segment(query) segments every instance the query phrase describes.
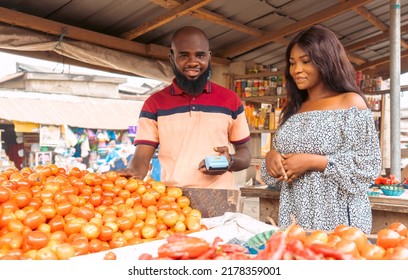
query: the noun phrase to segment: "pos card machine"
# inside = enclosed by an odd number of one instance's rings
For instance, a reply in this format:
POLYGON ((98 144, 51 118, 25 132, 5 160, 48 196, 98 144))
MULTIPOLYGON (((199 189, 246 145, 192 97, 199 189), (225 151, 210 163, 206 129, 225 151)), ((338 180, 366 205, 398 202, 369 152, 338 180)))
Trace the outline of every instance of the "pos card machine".
POLYGON ((227 171, 229 167, 229 165, 228 161, 225 156, 207 156, 204 160, 206 168, 209 171, 227 171))

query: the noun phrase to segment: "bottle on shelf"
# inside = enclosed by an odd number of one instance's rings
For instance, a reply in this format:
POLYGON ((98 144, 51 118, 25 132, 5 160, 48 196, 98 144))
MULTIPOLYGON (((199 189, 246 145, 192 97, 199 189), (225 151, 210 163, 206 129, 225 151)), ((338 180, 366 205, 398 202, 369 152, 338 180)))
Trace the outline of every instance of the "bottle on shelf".
POLYGON ((277 103, 277 107, 275 109, 275 129, 278 128, 280 120, 280 115, 282 110, 280 106, 280 101, 278 98, 277 103))

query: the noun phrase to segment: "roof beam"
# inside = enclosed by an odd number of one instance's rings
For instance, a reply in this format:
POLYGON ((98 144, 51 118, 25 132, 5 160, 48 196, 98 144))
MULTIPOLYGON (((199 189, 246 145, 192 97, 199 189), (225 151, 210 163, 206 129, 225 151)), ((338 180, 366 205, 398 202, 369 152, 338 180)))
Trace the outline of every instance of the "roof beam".
POLYGON ((322 11, 320 11, 305 18, 300 21, 293 24, 288 25, 280 29, 266 34, 256 39, 240 44, 235 45, 222 51, 218 53, 218 55, 225 58, 229 58, 237 56, 246 52, 274 41, 278 38, 297 32, 303 29, 318 23, 328 20, 337 16, 338 15, 361 6, 373 0, 354 0, 341 3, 337 4, 322 11))
MULTIPOLYGON (((216 13, 210 11, 204 8, 199 8, 189 13, 190 16, 215 23, 235 30, 244 33, 257 37, 265 34, 265 32, 256 28, 250 27, 243 24, 232 21, 216 13)), ((150 2, 154 3, 164 8, 168 9, 172 9, 181 5, 187 1, 181 0, 150 0, 150 2)))
MULTIPOLYGON (((361 65, 355 67, 356 71, 362 70, 370 68, 373 68, 383 64, 389 63, 390 58, 389 59, 389 56, 374 60, 376 61, 371 61, 361 65)), ((405 57, 408 57, 408 50, 404 50, 406 51, 401 52, 401 59, 405 57)))
MULTIPOLYGON (((355 43, 345 46, 346 51, 352 51, 366 48, 367 47, 375 44, 382 41, 388 40, 390 35, 388 30, 387 31, 383 33, 375 36, 373 36, 367 39, 359 41, 355 43)), ((401 35, 408 32, 408 24, 401 27, 401 35)))
POLYGON ((128 40, 131 40, 140 36, 173 20, 177 18, 185 15, 215 0, 191 0, 168 11, 162 15, 150 21, 144 23, 138 27, 122 34, 121 37, 128 40))
MULTIPOLYGON (((48 34, 59 36, 62 34, 67 38, 89 43, 128 53, 142 56, 168 60, 169 49, 167 47, 165 52, 151 52, 150 50, 156 47, 163 50, 162 46, 151 44, 147 45, 100 33, 61 23, 54 21, 8 9, 0 7, 0 21, 8 24, 42 32, 48 34)), ((229 65, 230 61, 226 59, 212 56, 212 61, 216 64, 229 65)))

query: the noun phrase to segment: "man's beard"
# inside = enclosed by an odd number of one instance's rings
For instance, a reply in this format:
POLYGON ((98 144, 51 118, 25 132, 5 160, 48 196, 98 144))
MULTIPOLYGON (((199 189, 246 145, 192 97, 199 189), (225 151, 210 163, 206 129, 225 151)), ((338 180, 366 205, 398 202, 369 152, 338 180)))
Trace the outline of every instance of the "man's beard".
POLYGON ((193 80, 189 80, 182 72, 178 70, 174 63, 172 63, 173 71, 175 75, 177 84, 184 92, 189 94, 191 96, 197 96, 201 94, 205 88, 210 75, 211 70, 210 63, 207 68, 203 73, 199 75, 197 79, 193 80))

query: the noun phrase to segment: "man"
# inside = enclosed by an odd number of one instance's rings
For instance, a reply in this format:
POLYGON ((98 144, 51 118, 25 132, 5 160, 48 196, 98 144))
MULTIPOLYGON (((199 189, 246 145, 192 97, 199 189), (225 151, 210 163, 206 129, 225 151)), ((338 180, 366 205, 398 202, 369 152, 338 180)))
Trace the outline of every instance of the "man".
POLYGON ((175 75, 172 84, 149 97, 145 102, 140 115, 138 128, 134 143, 136 147, 134 154, 127 167, 119 172, 123 176, 143 179, 148 172, 151 160, 156 148, 160 145, 158 157, 162 168, 161 173, 161 181, 168 186, 234 189, 234 179, 232 171, 239 171, 249 167, 251 158, 248 145, 250 135, 242 104, 236 93, 209 81, 211 70, 210 64, 211 56, 208 39, 202 30, 188 25, 176 31, 172 38, 171 48, 169 56, 175 75), (205 168, 203 158, 211 155, 222 155, 226 157, 229 164, 228 171, 211 172, 205 168), (233 148, 236 152, 231 155, 233 148))

